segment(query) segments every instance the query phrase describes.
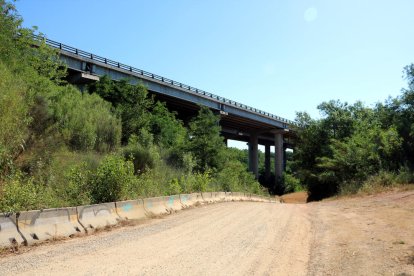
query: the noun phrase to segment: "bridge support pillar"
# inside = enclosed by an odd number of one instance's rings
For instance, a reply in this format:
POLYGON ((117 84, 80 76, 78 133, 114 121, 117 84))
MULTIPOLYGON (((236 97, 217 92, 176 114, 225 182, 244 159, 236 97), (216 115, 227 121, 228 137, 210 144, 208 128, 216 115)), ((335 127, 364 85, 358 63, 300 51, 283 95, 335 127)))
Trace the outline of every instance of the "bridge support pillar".
POLYGON ((271 173, 270 162, 270 146, 271 145, 267 144, 265 146, 265 180, 266 182, 269 181, 271 173))
POLYGON ((281 188, 282 182, 283 171, 284 165, 284 152, 283 139, 283 135, 282 133, 279 133, 275 134, 275 191, 277 192, 281 192, 282 186, 281 188))
POLYGON ((256 179, 258 179, 258 136, 256 133, 252 133, 250 136, 250 140, 248 144, 249 160, 249 170, 254 174, 256 179))

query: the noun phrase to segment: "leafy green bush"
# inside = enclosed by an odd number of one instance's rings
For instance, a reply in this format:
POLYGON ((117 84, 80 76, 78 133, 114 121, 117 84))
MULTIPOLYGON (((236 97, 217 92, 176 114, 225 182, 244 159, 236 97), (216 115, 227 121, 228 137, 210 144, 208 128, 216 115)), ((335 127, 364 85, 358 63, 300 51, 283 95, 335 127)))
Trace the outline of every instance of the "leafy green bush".
POLYGON ((114 155, 110 155, 103 159, 103 160, 99 166, 93 178, 91 193, 92 199, 94 203, 107 202, 115 201, 121 199, 123 194, 123 190, 127 187, 130 182, 133 182, 134 178, 133 170, 133 166, 132 162, 126 160, 122 157, 114 155))
POLYGON ((83 205, 91 203, 91 192, 92 172, 88 168, 87 162, 83 162, 79 164, 71 167, 69 171, 65 173, 65 184, 61 190, 57 190, 60 196, 68 206, 76 206, 83 205))
POLYGON ((400 168, 396 176, 395 181, 400 184, 414 184, 414 173, 406 166, 404 166, 400 168))
POLYGON ((58 198, 53 190, 43 185, 35 184, 32 179, 23 179, 21 175, 17 175, 5 181, 0 189, 0 212, 15 212, 29 210, 42 209, 62 206, 62 202, 58 198))
POLYGON ((210 171, 206 171, 202 173, 195 173, 194 176, 194 181, 192 182, 193 186, 192 187, 192 191, 200 192, 204 192, 211 191, 213 190, 210 185, 212 181, 211 174, 211 172, 210 171))
POLYGON ((180 194, 182 191, 181 187, 177 178, 172 178, 168 186, 168 194, 171 195, 180 194))
POLYGON ((158 152, 158 148, 152 144, 152 138, 151 134, 146 131, 143 131, 140 136, 132 135, 130 137, 127 146, 123 148, 123 154, 125 158, 133 163, 134 167, 134 173, 138 175, 143 173, 147 170, 153 169, 160 161, 159 153, 158 152))
POLYGON ((26 182, 27 183, 22 182, 18 179, 14 179, 6 182, 3 187, 1 192, 0 203, 0 208, 1 212, 14 212, 33 209, 37 209, 38 205, 39 198, 38 191, 37 187, 30 181, 26 182))
POLYGON ((0 63, 0 129, 0 178, 4 171, 11 167, 13 160, 20 152, 24 150, 27 138, 28 138, 28 126, 32 119, 28 116, 29 108, 29 100, 25 92, 27 88, 23 81, 18 77, 11 73, 1 61, 0 63))
POLYGON ((287 173, 284 173, 283 178, 284 185, 285 189, 284 193, 298 192, 303 190, 303 188, 301 185, 300 180, 291 174, 287 173))
POLYGON ((70 86, 66 86, 56 97, 53 106, 54 117, 57 122, 64 139, 71 148, 77 150, 96 150, 107 151, 116 149, 119 145, 121 136, 121 125, 120 120, 110 113, 111 105, 95 94, 83 94, 78 90, 70 86))
POLYGON ((122 120, 122 142, 126 144, 131 135, 138 135, 141 130, 150 128, 149 126, 151 115, 148 111, 152 104, 152 99, 148 97, 148 92, 145 86, 139 84, 135 85, 131 85, 128 80, 124 79, 119 81, 113 81, 107 76, 102 76, 98 82, 89 85, 88 90, 91 94, 96 93, 106 101, 110 102, 122 120))

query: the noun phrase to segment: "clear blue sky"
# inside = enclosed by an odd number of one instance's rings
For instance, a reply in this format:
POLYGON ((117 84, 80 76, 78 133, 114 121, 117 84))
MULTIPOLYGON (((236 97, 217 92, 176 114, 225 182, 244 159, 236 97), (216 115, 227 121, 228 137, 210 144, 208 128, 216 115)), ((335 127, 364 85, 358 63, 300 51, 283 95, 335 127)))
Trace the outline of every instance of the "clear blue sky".
POLYGON ((148 1, 128 0, 111 1, 107 0, 44 0, 40 1, 20 0, 16 4, 26 26, 36 25, 48 38, 173 79, 292 120, 296 111, 307 111, 313 116, 319 116, 316 106, 323 101, 338 99, 352 103, 359 99, 368 105, 384 100, 390 95, 395 97, 406 84, 402 77, 402 70, 405 65, 414 62, 414 0, 294 0, 290 1, 226 0, 197 1, 181 0, 148 1))

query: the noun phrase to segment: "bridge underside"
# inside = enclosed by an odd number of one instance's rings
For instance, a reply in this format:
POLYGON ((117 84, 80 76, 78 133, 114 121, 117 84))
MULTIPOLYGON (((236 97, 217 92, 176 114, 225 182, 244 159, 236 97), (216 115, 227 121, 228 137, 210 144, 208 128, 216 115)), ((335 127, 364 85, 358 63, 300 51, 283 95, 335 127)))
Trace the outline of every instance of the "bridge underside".
POLYGON ((275 165, 274 169, 275 179, 274 190, 279 185, 283 173, 284 167, 285 152, 286 148, 293 148, 294 134, 289 131, 286 123, 273 120, 253 113, 238 109, 233 106, 221 103, 206 96, 195 95, 184 90, 175 88, 155 80, 149 79, 145 77, 139 77, 99 64, 89 64, 89 67, 85 65, 85 61, 76 59, 76 57, 61 54, 61 58, 68 66, 68 70, 69 74, 68 79, 70 83, 82 86, 93 81, 97 81, 99 76, 108 75, 114 80, 129 79, 132 84, 140 83, 146 86, 150 94, 154 95, 156 99, 166 103, 168 108, 171 110, 177 111, 179 119, 186 123, 197 114, 200 105, 206 106, 221 116, 220 124, 222 128, 222 134, 226 141, 228 139, 247 142, 249 149, 249 169, 258 179, 258 145, 265 145, 265 180, 268 181, 271 175, 270 160, 270 147, 275 146, 275 165))

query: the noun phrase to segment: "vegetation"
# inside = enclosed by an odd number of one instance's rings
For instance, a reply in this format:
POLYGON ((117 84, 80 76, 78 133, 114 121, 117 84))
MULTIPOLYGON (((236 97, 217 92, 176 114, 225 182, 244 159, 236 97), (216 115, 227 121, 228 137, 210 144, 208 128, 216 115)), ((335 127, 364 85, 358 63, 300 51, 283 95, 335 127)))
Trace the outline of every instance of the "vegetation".
POLYGON ((59 60, 57 52, 46 46, 43 40, 34 40, 33 35, 37 30, 21 28, 22 19, 12 4, 4 0, 0 0, 0 197, 0 211, 9 212, 30 209, 79 205, 151 196, 217 190, 265 193, 265 189, 246 171, 247 167, 234 155, 235 149, 227 149, 220 135, 219 118, 206 108, 200 108, 198 115, 194 117, 187 128, 165 104, 150 97, 145 87, 141 85, 130 85, 128 79, 115 82, 106 77, 90 85, 84 93, 65 82, 66 68, 59 60))
MULTIPOLYGON (((219 118, 206 108, 200 107, 198 114, 186 126, 165 104, 149 96, 143 85, 130 85, 128 79, 115 82, 105 76, 82 92, 65 82, 66 68, 59 60, 57 52, 46 46, 44 41, 32 38, 37 29, 21 28, 22 20, 12 4, 4 0, 0 0, 0 114, 0 211, 7 212, 29 209, 69 206, 152 196, 217 190, 259 193, 268 193, 247 170, 247 150, 227 149, 220 135, 219 118)), ((352 193, 378 186, 389 186, 398 183, 412 183, 414 179, 414 64, 404 68, 408 86, 400 96, 369 108, 358 102, 352 105, 338 101, 325 102, 318 106, 323 118, 313 119, 306 113, 297 113, 297 145, 293 153, 288 153, 287 169, 283 178, 285 193, 307 189, 313 199, 318 199, 340 193, 352 193)), ((259 151, 259 166, 263 183, 264 154, 259 151)))
POLYGON ((356 192, 376 185, 387 186, 397 183, 414 183, 414 151, 414 64, 407 66, 404 70, 408 84, 408 89, 404 89, 401 95, 393 99, 389 99, 384 103, 379 103, 372 107, 368 107, 359 102, 352 105, 338 101, 325 102, 318 106, 322 115, 321 119, 314 120, 307 113, 297 113, 297 124, 298 140, 297 147, 294 152, 294 160, 293 167, 296 175, 307 189, 314 200, 340 193, 347 194, 356 192))

